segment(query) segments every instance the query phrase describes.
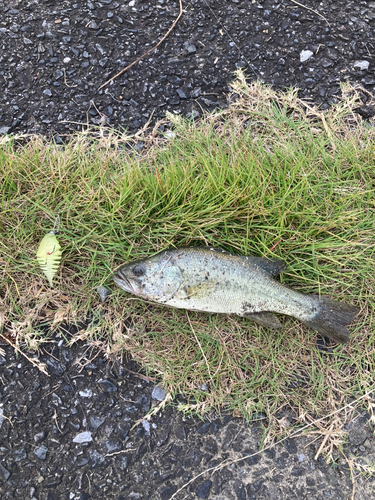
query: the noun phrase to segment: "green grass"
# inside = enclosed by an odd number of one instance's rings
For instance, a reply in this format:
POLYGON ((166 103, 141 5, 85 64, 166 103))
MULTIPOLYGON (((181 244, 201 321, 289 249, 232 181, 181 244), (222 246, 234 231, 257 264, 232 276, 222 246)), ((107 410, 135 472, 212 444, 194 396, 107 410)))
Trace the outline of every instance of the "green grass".
POLYGON ((4 140, 0 146, 0 281, 2 334, 25 348, 35 347, 46 336, 40 325, 53 324, 52 333, 61 322, 76 322, 92 316, 90 328, 80 335, 115 356, 126 350, 149 371, 157 372, 168 390, 183 394, 188 402, 182 410, 203 413, 213 408, 226 408, 249 419, 257 412, 265 412, 270 418, 286 405, 294 409, 297 418, 306 411, 317 417, 331 411, 345 399, 362 396, 373 384, 375 341, 374 316, 375 172, 374 130, 352 113, 359 101, 355 89, 343 89, 347 98, 324 114, 306 109, 293 92, 278 94, 259 84, 247 86, 239 73, 233 86, 236 98, 228 110, 204 117, 197 125, 170 115, 177 138, 168 140, 156 131, 146 137, 143 153, 131 152, 118 137, 91 138, 88 134, 75 137, 63 148, 36 137, 26 141, 4 140), (213 245, 235 253, 283 258, 289 265, 281 280, 306 293, 317 293, 359 305, 360 313, 351 328, 351 342, 324 353, 316 347, 317 334, 293 319, 284 317, 281 331, 270 331, 241 318, 173 310, 148 304, 115 288, 111 275, 125 261, 147 256, 165 248, 182 245, 213 245), (41 238, 52 229, 57 213, 61 221, 58 238, 63 250, 63 261, 51 290, 34 259, 41 238), (100 303, 95 288, 103 283, 114 290, 106 304, 100 303), (209 391, 199 389, 205 383, 209 391))

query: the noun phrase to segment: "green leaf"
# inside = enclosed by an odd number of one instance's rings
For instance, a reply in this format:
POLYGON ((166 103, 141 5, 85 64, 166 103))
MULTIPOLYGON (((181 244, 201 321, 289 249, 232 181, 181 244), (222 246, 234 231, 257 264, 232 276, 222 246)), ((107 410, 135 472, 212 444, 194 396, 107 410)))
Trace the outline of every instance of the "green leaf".
POLYGON ((62 252, 61 251, 61 247, 54 233, 50 232, 49 234, 45 235, 40 244, 37 253, 37 259, 40 266, 47 278, 51 287, 53 286, 52 282, 53 278, 57 271, 59 264, 60 266, 62 252))

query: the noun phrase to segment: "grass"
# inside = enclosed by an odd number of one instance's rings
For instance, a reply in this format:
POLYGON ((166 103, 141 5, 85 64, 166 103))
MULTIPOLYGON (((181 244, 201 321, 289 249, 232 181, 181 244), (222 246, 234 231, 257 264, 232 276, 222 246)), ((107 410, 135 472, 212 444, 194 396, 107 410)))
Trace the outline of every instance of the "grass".
POLYGON ((118 356, 126 352, 159 377, 169 392, 183 394, 187 402, 180 405, 181 410, 201 414, 220 407, 251 420, 259 411, 267 415, 270 428, 276 433, 283 433, 286 422, 279 417, 283 408, 291 408, 297 421, 303 422, 307 414, 318 418, 333 411, 345 401, 363 396, 374 384, 375 359, 374 296, 375 201, 374 130, 352 111, 360 104, 357 90, 346 85, 342 100, 324 113, 301 102, 294 90, 280 94, 258 83, 248 85, 240 71, 235 79, 229 109, 204 117, 196 124, 169 114, 176 137, 171 139, 155 130, 132 140, 110 132, 93 137, 91 133, 76 135, 64 146, 57 146, 38 137, 3 140, 0 146, 0 232, 0 290, 2 302, 0 320, 2 334, 21 349, 35 348, 62 324, 83 321, 90 324, 72 340, 85 339, 104 349, 108 356, 118 356), (358 305, 361 311, 351 327, 351 342, 321 351, 316 344, 317 334, 290 317, 282 317, 283 328, 275 333, 240 318, 167 309, 130 296, 115 287, 110 276, 123 262, 150 255, 164 248, 183 245, 213 245, 235 253, 284 258, 289 265, 281 280, 306 293, 317 293, 358 305), (41 238, 52 229, 57 213, 61 222, 58 237, 64 253, 53 290, 49 287, 34 258, 41 238), (105 284, 114 290, 110 298, 102 305, 95 287, 105 284), (146 144, 142 150, 132 148, 138 139, 146 144))

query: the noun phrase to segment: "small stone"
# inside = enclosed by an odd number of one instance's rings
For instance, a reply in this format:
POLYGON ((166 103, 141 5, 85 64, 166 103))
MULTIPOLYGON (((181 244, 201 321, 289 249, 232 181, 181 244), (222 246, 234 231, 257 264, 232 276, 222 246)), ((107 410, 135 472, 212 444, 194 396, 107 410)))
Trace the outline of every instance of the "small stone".
POLYGON ((181 99, 187 99, 187 95, 186 94, 183 90, 179 88, 180 89, 176 89, 177 94, 178 94, 181 99))
POLYGON ((48 453, 48 448, 43 445, 42 445, 34 451, 34 455, 36 455, 39 459, 44 460, 46 459, 47 451, 48 453))
POLYGON ((365 60, 359 60, 354 62, 354 68, 358 68, 362 71, 363 70, 367 70, 369 67, 369 62, 365 60))
POLYGON ((164 135, 166 138, 171 139, 175 139, 176 137, 176 133, 172 131, 166 131, 164 135))
POLYGON ((43 92, 43 94, 48 96, 52 96, 52 91, 51 93, 50 89, 45 89, 43 92))
POLYGON ((161 433, 159 434, 156 442, 156 446, 159 447, 160 447, 167 443, 169 437, 170 431, 169 429, 162 429, 161 433))
POLYGON ((66 64, 68 64, 71 60, 71 58, 70 57, 66 57, 63 59, 63 63, 66 64))
POLYGON ((53 393, 52 394, 52 403, 57 406, 61 405, 63 404, 61 399, 57 394, 53 393))
POLYGON ((105 393, 106 392, 117 392, 117 386, 113 384, 113 383, 106 379, 100 379, 98 382, 101 386, 105 393))
POLYGON ((209 389, 209 385, 208 383, 204 383, 200 385, 199 384, 199 389, 203 391, 203 392, 207 392, 209 389))
POLYGON ((91 398, 92 396, 92 391, 91 389, 87 389, 85 390, 79 391, 79 395, 82 397, 87 398, 91 398))
POLYGON ((201 425, 203 426, 200 426, 197 432, 200 434, 206 434, 208 431, 211 425, 211 422, 206 422, 201 425))
POLYGON ((362 445, 367 438, 367 434, 365 430, 361 428, 352 428, 349 432, 349 440, 351 445, 353 446, 357 446, 362 445))
POLYGON ((128 5, 131 7, 133 7, 135 4, 135 0, 131 0, 128 5))
POLYGON ((166 398, 167 394, 163 387, 161 386, 156 386, 153 390, 151 396, 154 399, 161 402, 162 401, 166 398))
POLYGON ((5 481, 7 481, 10 476, 10 472, 6 469, 5 468, 1 463, 0 465, 0 478, 4 480, 5 481))
POLYGON ((208 497, 209 492, 212 485, 212 481, 208 480, 207 480, 197 487, 196 492, 197 497, 200 498, 204 499, 208 497))
POLYGON ((125 411, 129 413, 134 414, 138 412, 138 408, 136 406, 132 405, 128 405, 126 406, 125 407, 125 411))
POLYGON ((145 412, 149 411, 150 407, 150 398, 149 396, 145 394, 141 394, 136 401, 136 405, 138 406, 145 412))
POLYGON ((93 416, 91 416, 90 419, 90 428, 94 431, 95 431, 104 423, 105 419, 105 418, 93 416))
POLYGON ((95 46, 98 52, 100 52, 101 55, 104 55, 105 53, 105 51, 100 44, 96 43, 95 46))
POLYGON ((372 117, 375 116, 375 107, 372 105, 363 105, 359 108, 354 109, 354 111, 361 115, 363 118, 367 118, 367 119, 372 117))
POLYGON ((99 296, 102 303, 104 303, 108 296, 111 295, 111 290, 108 288, 104 286, 98 286, 96 290, 99 296))
POLYGON ((298 454, 300 455, 297 455, 298 462, 300 462, 300 463, 304 461, 306 458, 307 457, 303 454, 298 454))
MULTIPOLYGON (((130 500, 142 500, 140 499, 144 498, 142 494, 138 492, 132 491, 131 491, 128 496, 127 498, 130 500)), ((161 498, 163 499, 163 495, 161 498)))
POLYGON ((169 104, 172 105, 179 105, 180 103, 180 98, 178 97, 171 97, 173 98, 169 99, 169 104))
POLYGON ((128 465, 128 460, 126 456, 121 454, 122 455, 120 455, 116 457, 116 463, 119 468, 123 471, 125 471, 128 465))
POLYGON ((15 462, 18 462, 26 458, 27 456, 26 451, 22 448, 18 449, 16 449, 12 450, 11 454, 15 462))
POLYGON ((190 95, 194 98, 198 98, 201 94, 202 91, 200 87, 197 87, 192 90, 190 95))
POLYGON ((8 133, 10 131, 10 127, 4 126, 0 128, 0 134, 4 135, 8 133))
MULTIPOLYGON (((64 373, 66 369, 66 365, 58 361, 53 358, 48 358, 46 362, 47 365, 50 369, 51 374, 56 376, 60 376, 64 373)), ((48 94, 45 95, 52 95, 52 93, 48 94)), ((46 93, 46 91, 43 92, 46 93)))
POLYGON ((308 60, 312 55, 313 57, 313 52, 309 50, 304 50, 300 52, 300 62, 304 62, 308 60))
POLYGON ((105 459, 103 455, 99 453, 95 450, 90 450, 89 455, 90 453, 90 458, 91 466, 93 467, 97 467, 101 465, 105 462, 105 459))
POLYGON ((47 436, 47 432, 45 431, 43 431, 34 435, 34 441, 37 443, 39 443, 45 440, 47 436))
POLYGON ((104 445, 105 445, 108 452, 111 453, 116 452, 122 450, 122 445, 120 441, 114 439, 110 439, 106 441, 105 441, 104 445))
POLYGON ((90 29, 95 30, 99 29, 99 27, 95 21, 91 21, 88 27, 90 29))
POLYGON ((321 64, 323 68, 327 68, 333 66, 334 62, 330 59, 325 57, 320 60, 320 64, 321 64))
POLYGON ((195 46, 196 45, 191 44, 187 44, 188 43, 184 44, 184 45, 186 49, 187 53, 195 53, 197 50, 195 46))
POLYGON ((83 443, 87 443, 93 441, 92 437, 91 432, 87 431, 85 431, 78 434, 77 434, 73 440, 73 442, 81 444, 83 443))
POLYGON ((142 425, 145 431, 145 434, 146 436, 150 436, 150 423, 146 420, 142 420, 142 425))
MULTIPOLYGON (((188 119, 195 120, 199 118, 200 114, 197 110, 192 110, 191 113, 189 113, 186 115, 188 119)), ((201 384, 204 385, 206 384, 201 384)), ((201 390, 203 390, 202 388, 201 390)))

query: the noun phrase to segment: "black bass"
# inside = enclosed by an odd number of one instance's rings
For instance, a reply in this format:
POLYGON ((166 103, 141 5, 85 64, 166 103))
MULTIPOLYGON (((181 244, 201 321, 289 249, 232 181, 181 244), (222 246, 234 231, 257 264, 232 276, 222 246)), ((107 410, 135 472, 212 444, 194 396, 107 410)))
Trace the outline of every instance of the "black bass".
POLYGON ((351 305, 315 295, 308 295, 294 290, 273 279, 287 266, 283 260, 271 260, 259 257, 233 255, 223 250, 207 247, 187 247, 163 251, 151 257, 129 263, 120 268, 113 280, 125 291, 144 299, 177 308, 213 313, 233 314, 250 319, 266 327, 277 328, 281 326, 280 320, 270 312, 285 314, 296 318, 305 324, 337 342, 343 343, 349 339, 349 333, 346 327, 354 318, 358 308, 351 305))

